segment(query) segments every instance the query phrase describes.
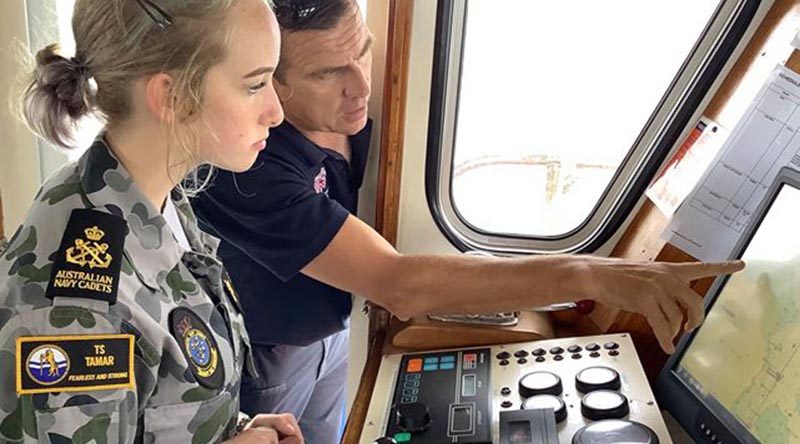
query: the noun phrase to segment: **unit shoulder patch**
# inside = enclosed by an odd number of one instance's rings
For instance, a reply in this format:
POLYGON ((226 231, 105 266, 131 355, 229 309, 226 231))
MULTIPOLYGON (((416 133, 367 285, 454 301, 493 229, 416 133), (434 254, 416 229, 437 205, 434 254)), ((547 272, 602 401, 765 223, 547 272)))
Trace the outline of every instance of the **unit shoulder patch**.
POLYGON ((16 343, 16 390, 18 394, 29 394, 59 392, 88 391, 126 388, 131 389, 135 388, 134 365, 134 336, 129 334, 110 334, 108 335, 87 335, 18 337, 16 343))
POLYGON ((62 297, 72 297, 93 299, 116 303, 125 236, 127 232, 127 225, 124 219, 110 214, 88 209, 77 209, 72 211, 55 260, 46 294, 47 298, 62 297))
POLYGON ((221 388, 225 382, 224 368, 217 343, 209 328, 197 314, 185 307, 179 307, 172 310, 169 315, 169 321, 170 331, 179 344, 191 371, 199 383, 205 387, 215 389, 221 388))

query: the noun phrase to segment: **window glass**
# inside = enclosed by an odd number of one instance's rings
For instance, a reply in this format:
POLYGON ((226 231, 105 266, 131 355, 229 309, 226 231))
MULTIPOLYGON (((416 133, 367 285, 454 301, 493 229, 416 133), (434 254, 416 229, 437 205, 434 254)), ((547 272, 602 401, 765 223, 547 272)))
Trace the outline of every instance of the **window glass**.
POLYGON ((473 1, 467 5, 452 171, 452 204, 464 222, 483 232, 537 237, 563 235, 579 227, 590 215, 717 8, 718 0, 642 0, 546 2, 523 0, 473 1))

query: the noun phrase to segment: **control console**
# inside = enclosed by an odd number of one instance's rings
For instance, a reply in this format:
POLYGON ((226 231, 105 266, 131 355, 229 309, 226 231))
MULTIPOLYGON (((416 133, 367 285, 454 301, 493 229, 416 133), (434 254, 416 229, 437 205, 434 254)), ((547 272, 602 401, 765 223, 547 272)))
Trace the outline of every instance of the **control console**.
POLYGON ((506 444, 561 443, 672 443, 630 338, 624 334, 576 337, 524 343, 384 356, 361 437, 360 444, 387 443, 439 444, 443 443, 506 444))

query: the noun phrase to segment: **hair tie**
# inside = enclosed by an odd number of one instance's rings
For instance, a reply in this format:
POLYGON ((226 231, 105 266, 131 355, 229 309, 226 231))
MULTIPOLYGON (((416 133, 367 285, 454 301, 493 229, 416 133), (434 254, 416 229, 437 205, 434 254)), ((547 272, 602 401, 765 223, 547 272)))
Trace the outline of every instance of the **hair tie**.
POLYGON ((78 75, 82 78, 86 77, 90 77, 90 71, 88 66, 85 62, 81 61, 79 57, 75 56, 70 58, 69 60, 73 68, 78 75))

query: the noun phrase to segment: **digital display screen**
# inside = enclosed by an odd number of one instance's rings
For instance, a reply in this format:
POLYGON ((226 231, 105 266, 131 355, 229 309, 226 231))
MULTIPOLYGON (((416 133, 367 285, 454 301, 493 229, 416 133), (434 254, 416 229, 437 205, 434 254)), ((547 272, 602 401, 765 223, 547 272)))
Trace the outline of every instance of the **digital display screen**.
POLYGON ((466 406, 457 406, 453 408, 451 431, 454 432, 468 432, 472 430, 472 409, 466 406))
POLYGON ((476 375, 472 374, 467 374, 462 377, 462 396, 467 397, 472 397, 476 396, 477 389, 476 384, 476 375))
POLYGON ((735 432, 739 432, 743 442, 800 442, 800 309, 800 232, 794 232, 800 222, 800 190, 785 185, 779 192, 742 255, 747 265, 745 270, 731 276, 719 293, 704 322, 681 358, 676 369, 678 376, 735 432))
POLYGON ((533 438, 531 432, 531 424, 527 421, 512 421, 508 423, 509 429, 508 442, 512 444, 531 444, 533 438))

